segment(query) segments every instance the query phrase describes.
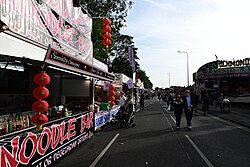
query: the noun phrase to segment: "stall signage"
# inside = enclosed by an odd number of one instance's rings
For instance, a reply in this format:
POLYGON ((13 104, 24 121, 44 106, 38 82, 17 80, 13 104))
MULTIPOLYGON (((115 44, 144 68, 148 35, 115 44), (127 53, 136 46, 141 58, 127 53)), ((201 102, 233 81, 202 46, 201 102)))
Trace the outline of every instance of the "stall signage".
POLYGON ((17 37, 27 41, 27 42, 47 48, 49 44, 58 49, 72 56, 76 56, 81 59, 92 63, 93 54, 92 43, 91 39, 92 25, 92 19, 88 15, 83 13, 81 8, 77 7, 73 7, 73 0, 38 0, 2 0, 0 3, 0 18, 9 28, 17 37))
POLYGON ((63 53, 52 48, 49 48, 46 57, 46 62, 52 63, 61 67, 66 68, 72 71, 79 72, 83 74, 91 74, 95 76, 99 76, 110 80, 114 80, 114 75, 108 74, 110 73, 105 72, 100 69, 95 68, 95 67, 80 60, 69 56, 63 53))
POLYGON ((104 111, 102 112, 101 112, 97 114, 96 113, 95 120, 95 130, 96 130, 107 123, 109 120, 110 122, 110 117, 111 119, 110 114, 111 113, 104 111))
POLYGON ((38 134, 30 132, 25 136, 17 136, 15 137, 4 145, 0 147, 0 167, 18 167, 22 166, 45 167, 51 165, 51 164, 64 156, 73 149, 89 138, 89 135, 93 132, 94 128, 94 116, 93 112, 91 112, 81 116, 77 118, 72 118, 65 122, 64 121, 59 124, 55 124, 50 127, 45 127, 42 132, 38 134))

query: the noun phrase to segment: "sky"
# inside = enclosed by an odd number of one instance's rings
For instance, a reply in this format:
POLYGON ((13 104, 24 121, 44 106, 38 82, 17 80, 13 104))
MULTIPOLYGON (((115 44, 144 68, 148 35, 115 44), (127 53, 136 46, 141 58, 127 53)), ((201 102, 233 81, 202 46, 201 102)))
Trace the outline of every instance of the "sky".
POLYGON ((189 84, 193 85, 193 79, 192 75, 203 65, 216 59, 215 55, 221 60, 238 60, 250 57, 250 12, 249 8, 250 4, 250 0, 134 0, 135 2, 127 17, 126 27, 122 30, 122 34, 130 35, 134 37, 135 47, 138 48, 138 53, 140 68, 144 70, 152 83, 154 88, 159 87, 163 88, 171 86, 187 86, 187 63, 189 67, 189 84), (179 53, 176 51, 183 51, 188 53, 179 53))

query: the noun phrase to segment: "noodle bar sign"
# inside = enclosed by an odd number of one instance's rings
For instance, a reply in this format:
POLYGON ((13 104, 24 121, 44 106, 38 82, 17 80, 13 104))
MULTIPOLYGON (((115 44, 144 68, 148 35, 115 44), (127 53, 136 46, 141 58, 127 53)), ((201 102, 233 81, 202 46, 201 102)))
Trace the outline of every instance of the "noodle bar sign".
POLYGON ((30 132, 24 136, 16 136, 10 141, 4 141, 5 144, 0 146, 0 167, 19 167, 23 166, 44 167, 48 166, 59 159, 64 156, 73 149, 89 138, 90 134, 94 129, 94 124, 93 122, 94 116, 93 112, 91 112, 80 116, 76 118, 74 117, 65 122, 65 120, 59 124, 54 124, 50 127, 45 127, 40 133, 30 132))

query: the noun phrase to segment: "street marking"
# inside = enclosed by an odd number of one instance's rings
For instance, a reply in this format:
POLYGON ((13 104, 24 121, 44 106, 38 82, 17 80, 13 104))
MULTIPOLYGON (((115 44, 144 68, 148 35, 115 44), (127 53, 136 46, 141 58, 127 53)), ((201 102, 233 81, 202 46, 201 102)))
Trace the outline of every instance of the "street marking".
POLYGON ((185 136, 195 149, 206 163, 209 167, 213 167, 213 165, 211 163, 201 151, 191 139, 188 135, 185 135, 185 136))
POLYGON ((119 135, 119 133, 114 136, 114 137, 104 149, 93 162, 89 167, 95 167, 95 166, 104 155, 114 142, 117 138, 119 135))
POLYGON ((173 123, 176 123, 176 121, 172 115, 170 115, 171 119, 175 122, 173 123))
POLYGON ((237 124, 229 121, 230 120, 226 120, 216 116, 209 116, 212 118, 217 120, 228 124, 237 128, 245 131, 250 132, 250 129, 248 128, 237 124))

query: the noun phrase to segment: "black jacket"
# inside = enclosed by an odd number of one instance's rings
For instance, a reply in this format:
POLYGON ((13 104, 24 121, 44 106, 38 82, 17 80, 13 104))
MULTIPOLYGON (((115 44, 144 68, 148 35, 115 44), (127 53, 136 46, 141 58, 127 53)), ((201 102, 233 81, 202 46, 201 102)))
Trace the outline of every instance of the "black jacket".
MULTIPOLYGON (((182 99, 183 101, 183 106, 186 111, 188 109, 188 105, 187 100, 185 95, 182 99)), ((191 110, 194 110, 194 106, 196 105, 195 98, 194 100, 193 96, 190 96, 190 99, 191 103, 190 101, 191 105, 191 110)))

